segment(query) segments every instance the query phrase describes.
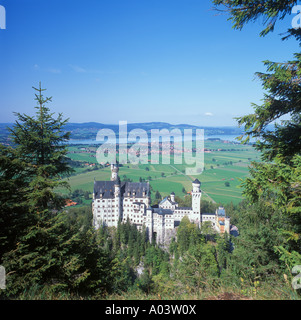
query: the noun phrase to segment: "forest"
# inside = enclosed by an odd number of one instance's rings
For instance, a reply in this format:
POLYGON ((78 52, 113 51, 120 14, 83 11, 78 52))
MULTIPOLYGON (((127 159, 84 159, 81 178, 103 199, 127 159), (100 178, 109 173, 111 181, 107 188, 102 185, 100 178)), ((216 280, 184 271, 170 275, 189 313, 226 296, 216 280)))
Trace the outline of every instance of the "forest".
MULTIPOLYGON (((251 300, 277 299, 281 300, 300 299, 301 233, 301 175, 300 134, 301 130, 300 97, 300 53, 295 53, 294 60, 283 63, 264 61, 268 72, 256 74, 266 92, 262 105, 254 105, 254 113, 236 119, 245 132, 241 139, 242 143, 249 141, 250 137, 260 138, 255 146, 262 154, 260 162, 253 161, 249 169, 249 176, 242 181, 244 200, 236 205, 228 204, 225 211, 231 216, 231 223, 239 228, 239 236, 214 234, 208 224, 203 224, 200 228, 185 218, 180 223, 176 236, 168 246, 158 246, 155 241, 149 242, 144 231, 140 232, 128 222, 115 228, 101 228, 96 232, 91 225, 91 207, 65 208, 65 197, 55 192, 57 188, 70 188, 68 181, 61 179, 74 171, 66 157, 68 150, 64 142, 70 139, 70 133, 63 130, 67 123, 62 114, 54 115, 47 106, 53 99, 45 97, 41 82, 38 88, 34 88, 37 105, 35 117, 16 113, 16 123, 9 130, 13 146, 0 145, 0 265, 5 268, 5 288, 0 290, 0 299, 55 299, 60 300, 93 299, 221 299, 224 294, 232 299, 251 300), (289 116, 289 120, 277 122, 283 115, 289 116), (275 121, 274 130, 268 130, 268 125, 275 121)), ((248 22, 265 17, 266 25, 260 36, 265 36, 273 31, 276 22, 288 12, 297 1, 257 1, 213 0, 214 4, 228 13, 235 29, 242 29, 248 22)), ((301 29, 289 29, 285 37, 293 37, 300 43, 301 29)), ((203 200, 202 210, 215 210, 215 204, 203 200)))
MULTIPOLYGON (((1 194, 0 263, 6 270, 6 289, 1 291, 1 297, 8 299, 213 299, 224 293, 230 294, 237 299, 299 299, 299 290, 293 290, 291 283, 293 279, 292 268, 300 263, 298 231, 300 227, 299 216, 287 213, 286 199, 296 196, 288 187, 300 178, 300 166, 297 161, 295 171, 287 169, 287 165, 266 164, 254 165, 249 180, 244 181, 246 200, 237 205, 230 204, 225 207, 231 216, 231 223, 239 227, 239 237, 214 233, 210 225, 204 223, 200 228, 184 217, 177 230, 177 234, 168 246, 158 246, 155 241, 149 242, 145 230, 139 232, 134 224, 119 224, 117 229, 104 227, 96 231, 92 227, 91 205, 74 208, 65 207, 64 197, 55 191, 58 186, 68 188, 68 184, 62 177, 73 172, 66 155, 68 147, 60 142, 70 138, 60 130, 66 122, 60 115, 55 119, 46 104, 52 100, 43 96, 43 88, 35 88, 37 104, 35 117, 18 114, 16 124, 10 131, 15 144, 14 148, 1 146, 1 194), (272 173, 283 180, 280 190, 267 188, 256 198, 249 190, 259 179, 263 179, 262 171, 267 169, 270 178, 272 173)), ((201 212, 214 212, 218 205, 203 199, 201 203, 201 212)), ((176 198, 180 205, 187 206, 191 198, 176 198)))

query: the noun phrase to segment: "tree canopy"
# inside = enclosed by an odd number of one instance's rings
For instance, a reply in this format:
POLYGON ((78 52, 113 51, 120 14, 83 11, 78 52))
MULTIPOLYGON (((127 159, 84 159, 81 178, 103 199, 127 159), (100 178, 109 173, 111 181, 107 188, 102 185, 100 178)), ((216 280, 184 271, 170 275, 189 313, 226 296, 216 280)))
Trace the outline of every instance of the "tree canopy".
MULTIPOLYGON (((243 182, 244 194, 258 216, 265 214, 269 216, 272 212, 281 224, 275 223, 274 227, 271 222, 272 217, 266 219, 270 225, 263 223, 272 235, 277 224, 277 238, 281 241, 273 240, 266 235, 264 239, 274 245, 274 251, 278 253, 281 261, 286 263, 286 267, 293 268, 292 263, 301 263, 301 219, 301 188, 300 163, 301 139, 301 53, 295 53, 292 60, 280 62, 263 61, 268 73, 255 73, 260 80, 265 91, 262 105, 254 105, 254 113, 238 118, 238 124, 244 128, 245 134, 239 138, 243 142, 248 142, 250 137, 258 138, 256 148, 262 151, 262 162, 253 162, 250 171, 250 176, 243 182), (264 211, 259 213, 258 206, 264 211)), ((292 12, 292 8, 296 5, 298 1, 284 1, 280 0, 262 1, 212 0, 219 10, 226 12, 236 29, 242 29, 247 23, 264 18, 263 23, 265 27, 259 35, 264 36, 273 31, 277 22, 292 12)), ((294 37, 301 45, 301 28, 288 28, 282 40, 294 37)), ((251 231, 254 220, 246 227, 251 231)), ((268 254, 271 259, 274 255, 268 254)))
MULTIPOLYGON (((301 107, 300 77, 301 73, 301 57, 300 53, 294 53, 294 60, 289 60, 285 62, 274 62, 267 60, 263 62, 267 69, 267 73, 256 73, 265 91, 262 105, 253 104, 254 109, 254 113, 237 118, 239 125, 243 127, 245 131, 245 135, 239 138, 246 143, 252 137, 258 138, 257 148, 263 152, 263 156, 265 160, 272 160, 278 157, 283 161, 289 162, 295 154, 300 154, 301 146, 300 133, 301 135, 301 119, 300 115, 301 107), (273 124, 274 128, 269 127, 273 124)), ((262 1, 213 0, 217 10, 225 12, 229 15, 229 19, 233 24, 233 28, 241 30, 248 23, 262 19, 264 27, 260 35, 264 36, 273 31, 277 22, 292 12, 292 8, 297 4, 297 1, 284 1, 280 0, 262 1)), ((300 42, 301 38, 301 29, 287 28, 285 36, 283 40, 293 36, 300 42)))

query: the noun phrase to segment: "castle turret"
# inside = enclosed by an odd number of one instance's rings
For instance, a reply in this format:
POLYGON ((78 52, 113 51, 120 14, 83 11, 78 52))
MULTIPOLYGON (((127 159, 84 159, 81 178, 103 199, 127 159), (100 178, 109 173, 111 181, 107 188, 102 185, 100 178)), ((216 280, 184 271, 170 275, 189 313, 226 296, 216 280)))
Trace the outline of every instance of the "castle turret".
POLYGON ((93 207, 93 203, 95 199, 95 190, 96 180, 94 176, 94 182, 93 195, 92 194, 93 198, 92 205, 93 207))
POLYGON ((115 181, 118 177, 118 173, 119 169, 117 164, 111 164, 111 181, 115 181))
POLYGON ((192 187, 193 189, 191 193, 192 197, 192 213, 190 216, 190 220, 193 222, 200 223, 201 221, 201 211, 200 207, 201 199, 201 192, 200 188, 201 184, 199 180, 197 178, 196 180, 192 182, 192 187))
POLYGON ((170 198, 172 202, 175 202, 175 194, 173 191, 170 195, 170 198))
POLYGON ((115 180, 114 186, 114 190, 115 208, 115 217, 116 215, 115 223, 115 227, 119 226, 118 225, 118 222, 121 218, 122 209, 121 206, 121 200, 120 183, 120 179, 117 175, 117 177, 115 180))
POLYGON ((148 207, 146 211, 146 229, 148 233, 149 241, 150 242, 152 242, 153 232, 153 211, 151 207, 148 207))
POLYGON ((114 195, 115 197, 120 196, 120 179, 118 176, 117 179, 113 180, 115 181, 114 186, 114 195))
POLYGON ((197 179, 193 181, 192 183, 193 191, 191 191, 197 193, 200 192, 200 186, 201 184, 199 180, 197 179))

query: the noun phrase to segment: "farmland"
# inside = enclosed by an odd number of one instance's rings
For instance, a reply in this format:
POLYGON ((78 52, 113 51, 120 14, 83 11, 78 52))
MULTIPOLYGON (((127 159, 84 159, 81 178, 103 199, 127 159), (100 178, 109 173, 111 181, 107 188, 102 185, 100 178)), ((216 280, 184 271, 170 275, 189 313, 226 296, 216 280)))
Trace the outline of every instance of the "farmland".
MULTIPOLYGON (((237 143, 205 140, 204 167, 204 171, 200 174, 196 176, 189 176, 185 175, 186 164, 174 164, 172 155, 170 164, 130 164, 120 165, 119 174, 121 181, 131 181, 135 182, 144 181, 149 181, 152 191, 152 200, 154 192, 159 191, 162 197, 166 196, 173 192, 178 196, 182 198, 191 190, 191 182, 197 178, 201 181, 201 188, 203 193, 202 198, 211 201, 224 204, 232 202, 235 204, 239 202, 243 199, 239 186, 240 180, 248 176, 248 167, 252 161, 259 160, 260 154, 250 145, 241 145, 237 143)), ((69 149, 68 157, 82 166, 76 168, 73 176, 66 178, 70 185, 72 191, 79 189, 90 192, 90 200, 93 192, 93 180, 110 180, 110 166, 100 166, 97 162, 95 155, 96 155, 97 146, 80 145, 71 145, 69 149)), ((69 192, 65 190, 57 190, 65 195, 69 192)))

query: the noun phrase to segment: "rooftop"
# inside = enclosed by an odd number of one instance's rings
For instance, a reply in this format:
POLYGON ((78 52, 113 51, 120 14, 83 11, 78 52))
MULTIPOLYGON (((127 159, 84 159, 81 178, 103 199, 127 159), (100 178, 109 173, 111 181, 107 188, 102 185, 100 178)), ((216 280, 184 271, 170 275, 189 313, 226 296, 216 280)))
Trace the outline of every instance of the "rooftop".
POLYGON ((225 216, 225 209, 223 207, 219 207, 218 210, 217 214, 219 215, 217 216, 225 216))
MULTIPOLYGON (((120 182, 120 188, 121 196, 125 197, 129 197, 142 198, 149 195, 149 183, 145 182, 140 183, 130 182, 120 182)), ((116 181, 94 181, 94 191, 95 199, 99 199, 101 193, 103 199, 110 199, 114 198, 114 194, 116 181)))

